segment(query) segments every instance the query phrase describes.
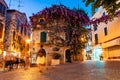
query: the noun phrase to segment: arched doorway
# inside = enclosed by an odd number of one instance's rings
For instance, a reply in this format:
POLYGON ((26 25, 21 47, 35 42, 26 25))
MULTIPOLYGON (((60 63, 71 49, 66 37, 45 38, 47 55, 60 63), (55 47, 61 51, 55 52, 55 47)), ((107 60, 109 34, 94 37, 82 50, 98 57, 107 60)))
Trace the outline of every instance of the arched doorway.
POLYGON ((67 62, 71 62, 71 54, 70 49, 67 49, 65 52, 65 61, 67 62))

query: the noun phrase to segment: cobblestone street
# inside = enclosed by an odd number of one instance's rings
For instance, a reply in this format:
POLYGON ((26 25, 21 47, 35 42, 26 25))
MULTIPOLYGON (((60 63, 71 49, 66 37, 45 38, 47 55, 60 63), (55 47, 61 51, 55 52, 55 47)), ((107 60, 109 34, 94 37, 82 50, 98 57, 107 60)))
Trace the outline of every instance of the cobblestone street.
POLYGON ((86 61, 84 62, 77 62, 64 64, 57 66, 56 65, 53 69, 53 67, 48 67, 50 68, 46 71, 42 73, 39 72, 37 67, 34 67, 30 68, 27 70, 22 69, 14 70, 6 72, 0 72, 0 80, 120 80, 120 61, 86 61))

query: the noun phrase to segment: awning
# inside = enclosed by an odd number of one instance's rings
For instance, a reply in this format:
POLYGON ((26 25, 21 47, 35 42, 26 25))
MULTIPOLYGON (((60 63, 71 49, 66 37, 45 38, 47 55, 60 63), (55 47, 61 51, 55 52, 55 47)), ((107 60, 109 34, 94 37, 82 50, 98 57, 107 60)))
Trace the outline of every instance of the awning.
POLYGON ((120 38, 119 38, 112 40, 108 42, 106 42, 101 44, 102 48, 112 47, 113 46, 120 45, 120 38))

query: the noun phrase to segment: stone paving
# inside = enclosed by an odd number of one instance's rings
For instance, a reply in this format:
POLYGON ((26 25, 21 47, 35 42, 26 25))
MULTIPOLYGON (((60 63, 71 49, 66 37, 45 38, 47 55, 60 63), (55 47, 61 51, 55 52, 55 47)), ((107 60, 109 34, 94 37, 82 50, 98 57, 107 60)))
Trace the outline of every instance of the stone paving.
POLYGON ((28 69, 29 70, 20 69, 4 72, 0 72, 0 80, 120 80, 120 61, 85 61, 83 62, 78 62, 63 64, 53 67, 49 67, 48 70, 46 70, 42 73, 39 72, 37 67, 33 67, 28 69))

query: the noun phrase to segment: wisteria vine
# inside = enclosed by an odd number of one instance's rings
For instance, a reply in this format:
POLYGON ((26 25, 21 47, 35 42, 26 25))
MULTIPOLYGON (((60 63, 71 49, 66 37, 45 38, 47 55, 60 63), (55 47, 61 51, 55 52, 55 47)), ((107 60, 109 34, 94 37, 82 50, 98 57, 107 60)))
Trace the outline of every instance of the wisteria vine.
POLYGON ((42 17, 40 18, 45 18, 45 20, 46 24, 50 22, 54 22, 52 21, 57 20, 61 19, 65 21, 68 25, 69 26, 70 25, 74 27, 77 26, 82 27, 80 26, 89 24, 89 17, 87 15, 80 11, 77 11, 69 9, 65 6, 63 5, 53 5, 52 7, 48 8, 46 8, 36 14, 33 14, 30 18, 30 20, 33 25, 39 23, 39 18, 42 17))

